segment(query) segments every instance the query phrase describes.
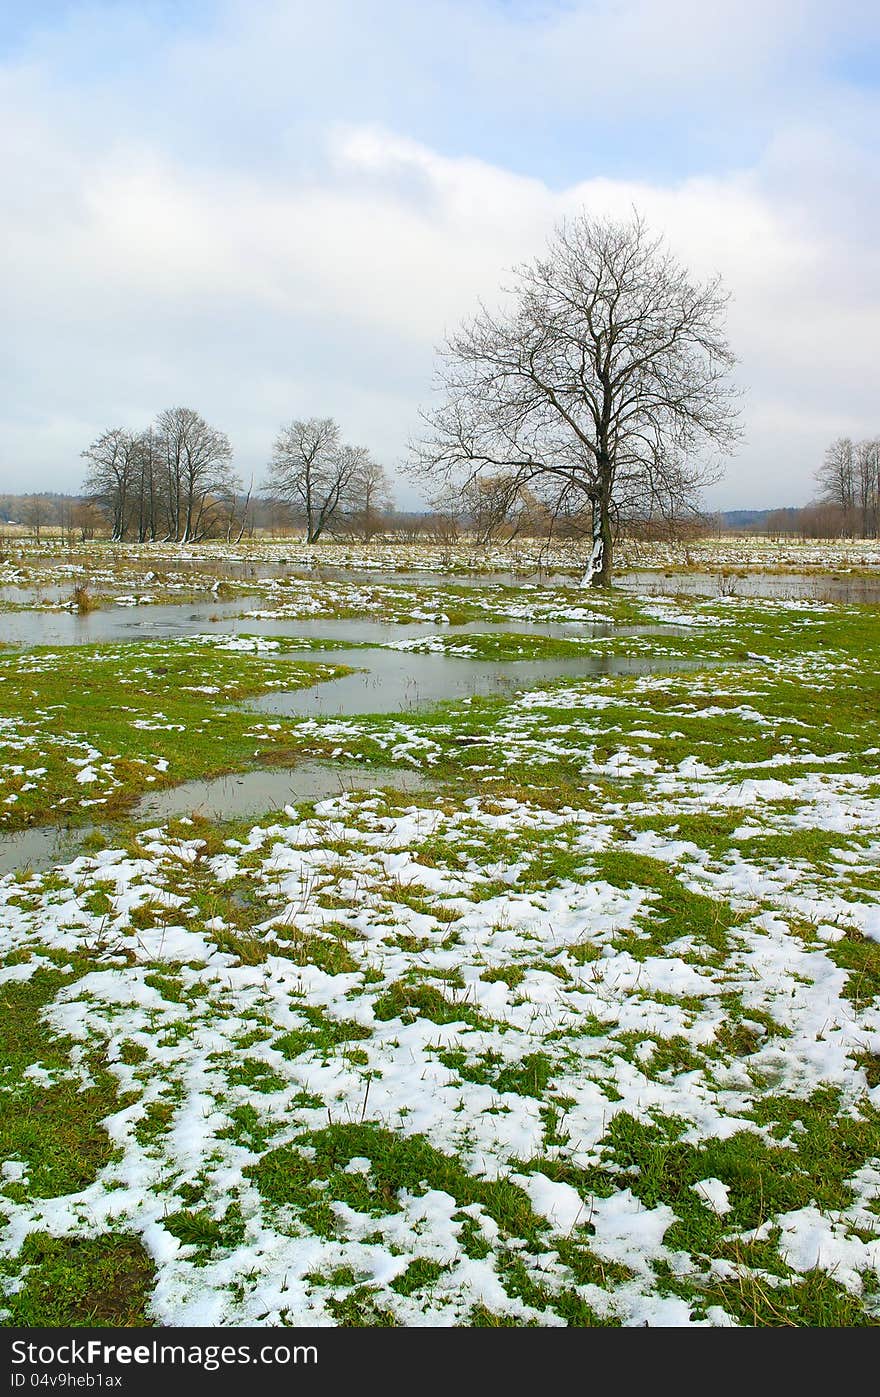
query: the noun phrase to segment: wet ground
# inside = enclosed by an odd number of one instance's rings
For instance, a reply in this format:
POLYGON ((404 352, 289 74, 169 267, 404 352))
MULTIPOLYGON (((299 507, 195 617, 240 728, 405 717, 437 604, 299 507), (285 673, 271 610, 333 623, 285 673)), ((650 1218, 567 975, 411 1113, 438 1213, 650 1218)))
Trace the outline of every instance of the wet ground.
MULTIPOLYGON (((442 701, 487 694, 505 695, 556 679, 694 668, 693 662, 588 654, 538 660, 483 660, 445 654, 378 648, 437 634, 460 636, 511 633, 561 639, 597 639, 613 634, 608 624, 581 622, 536 623, 517 620, 444 625, 435 620, 398 625, 370 619, 324 619, 286 620, 242 615, 242 599, 236 601, 105 607, 86 614, 45 611, 0 612, 0 641, 21 646, 59 646, 180 637, 199 634, 252 634, 311 640, 332 640, 352 648, 304 651, 298 658, 351 666, 353 674, 292 691, 274 691, 248 701, 245 706, 257 713, 295 717, 337 717, 405 712, 442 701)), ((312 762, 290 769, 262 769, 183 784, 147 794, 132 811, 133 819, 161 821, 196 811, 215 819, 254 816, 292 802, 325 798, 346 789, 374 788, 385 782, 405 791, 424 788, 425 780, 399 769, 348 769, 312 762)), ((48 867, 81 851, 89 830, 40 827, 0 838, 0 872, 48 867)), ((632 626, 618 629, 615 634, 676 634, 681 627, 632 626)))
POLYGON ((390 786, 404 794, 430 788, 433 783, 418 772, 378 766, 360 769, 315 762, 305 762, 294 768, 271 768, 224 775, 210 780, 191 781, 145 795, 133 810, 133 818, 139 821, 154 819, 162 822, 181 815, 195 813, 219 820, 254 816, 301 801, 322 799, 351 790, 367 790, 390 786))
MULTIPOLYGON (((373 790, 388 786, 403 794, 434 788, 435 783, 417 771, 379 766, 349 769, 335 764, 307 761, 294 768, 272 768, 225 774, 213 779, 186 782, 144 795, 131 811, 131 819, 139 823, 154 820, 160 824, 177 817, 199 815, 215 820, 256 817, 289 804, 320 800, 352 790, 373 790)), ((114 828, 111 823, 69 829, 57 826, 43 826, 0 836, 0 874, 26 870, 45 870, 86 852, 87 842, 97 827, 109 835, 114 828)))
POLYGON ((455 700, 470 696, 495 694, 506 696, 554 679, 652 672, 706 667, 696 662, 619 657, 606 655, 572 656, 543 660, 491 661, 389 650, 335 650, 309 652, 309 660, 357 666, 360 671, 304 689, 272 692, 247 701, 246 707, 261 713, 303 717, 337 717, 402 712, 448 700, 455 700))
POLYGON ((716 597, 725 595, 786 600, 810 600, 851 604, 880 604, 880 577, 795 573, 734 573, 637 571, 620 575, 614 584, 625 590, 642 593, 716 597))

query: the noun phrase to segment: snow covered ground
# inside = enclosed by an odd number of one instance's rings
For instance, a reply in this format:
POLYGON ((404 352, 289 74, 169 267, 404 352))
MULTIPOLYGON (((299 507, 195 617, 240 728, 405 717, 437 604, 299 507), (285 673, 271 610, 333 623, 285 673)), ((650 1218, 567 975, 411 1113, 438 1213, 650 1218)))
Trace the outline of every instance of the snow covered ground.
MULTIPOLYGON (((92 1305, 107 1324, 132 1322, 115 1297, 124 1282, 137 1320, 160 1324, 864 1325, 880 1317, 880 683, 875 612, 807 603, 588 598, 591 618, 675 622, 680 635, 596 638, 616 653, 688 656, 706 665, 695 672, 566 680, 505 698, 477 697, 426 713, 252 724, 253 741, 284 739, 304 756, 422 770, 439 784, 414 796, 389 788, 352 791, 225 826, 194 818, 152 828, 119 826, 64 866, 0 879, 5 1114, 0 1117, 0 1248, 7 1323, 61 1323, 92 1305), (66 1302, 57 1294, 71 1268, 82 1281, 66 1302)), ((486 620, 577 620, 573 596, 525 589, 518 600, 487 593, 486 620)), ((86 798, 116 754, 81 732, 70 772, 86 798)), ((388 614, 447 614, 461 599, 440 586, 427 601, 401 584, 388 614)), ((39 733, 28 698, 28 775, 37 784, 57 736, 39 733)), ((145 779, 168 779, 148 731, 132 713, 145 779)), ((202 640, 206 664, 236 664, 235 645, 202 640)), ((357 612, 363 584, 343 581, 336 608, 357 612)), ((307 593, 295 589, 283 612, 311 615, 307 593)), ((27 670, 39 699, 43 671, 38 652, 27 670)), ((191 704, 218 702, 206 683, 191 704)))

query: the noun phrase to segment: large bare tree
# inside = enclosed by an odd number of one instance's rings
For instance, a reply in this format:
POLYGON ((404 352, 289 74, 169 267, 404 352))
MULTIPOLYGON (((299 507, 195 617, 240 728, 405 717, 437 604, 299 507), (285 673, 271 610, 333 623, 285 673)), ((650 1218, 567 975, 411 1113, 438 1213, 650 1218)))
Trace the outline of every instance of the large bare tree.
POLYGON ((105 510, 111 521, 111 535, 114 540, 122 540, 126 535, 131 498, 136 488, 139 456, 138 437, 124 428, 116 427, 103 432, 81 454, 89 464, 84 486, 85 494, 105 510))
POLYGON ((226 434, 212 427, 193 408, 177 407, 161 412, 157 420, 157 429, 164 457, 164 490, 169 536, 181 542, 189 542, 204 535, 208 521, 205 517, 217 501, 229 495, 237 486, 231 470, 232 447, 226 434))
POLYGON ((854 451, 852 438, 840 437, 830 444, 825 452, 822 464, 816 472, 816 477, 821 489, 821 500, 835 505, 848 516, 852 512, 855 498, 854 451))
POLYGON ((695 504, 699 487, 718 476, 717 456, 731 449, 738 438, 736 396, 728 374, 735 360, 722 329, 727 297, 717 277, 702 285, 693 280, 637 213, 627 221, 601 220, 583 214, 556 227, 543 256, 516 268, 503 310, 482 309, 442 346, 438 374, 442 405, 423 414, 428 430, 414 449, 413 472, 438 486, 455 479, 464 487, 483 474, 532 491, 555 518, 587 511, 593 544, 585 581, 597 586, 611 585, 616 528, 622 519, 678 516, 695 504))
POLYGON ((857 445, 855 451, 855 469, 856 501, 860 516, 860 525, 862 536, 876 538, 880 529, 880 439, 875 438, 861 441, 857 445))
POLYGON ((342 443, 339 425, 332 418, 311 418, 304 420, 295 420, 282 427, 274 443, 272 459, 264 489, 268 495, 290 502, 306 522, 307 542, 315 544, 341 507, 346 502, 352 481, 368 455, 364 449, 342 443))

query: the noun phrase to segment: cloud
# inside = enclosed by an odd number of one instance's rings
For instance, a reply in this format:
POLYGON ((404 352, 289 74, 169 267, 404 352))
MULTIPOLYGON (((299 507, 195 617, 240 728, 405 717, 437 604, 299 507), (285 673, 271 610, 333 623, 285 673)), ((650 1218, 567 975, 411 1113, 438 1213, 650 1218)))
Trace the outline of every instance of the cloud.
POLYGON ((329 413, 391 463, 399 462, 430 389, 434 345, 482 298, 492 300, 512 264, 536 254, 557 218, 578 209, 626 214, 635 204, 697 274, 721 273, 733 296, 728 324, 746 394, 746 443, 713 498, 720 506, 803 501, 828 437, 877 431, 877 381, 872 352, 880 300, 880 259, 871 235, 878 216, 878 158, 865 137, 877 120, 876 95, 826 75, 806 106, 797 94, 828 54, 845 52, 858 7, 844 5, 833 27, 825 8, 802 3, 708 7, 676 0, 662 26, 647 0, 579 5, 348 4, 330 0, 324 6, 227 4, 183 28, 163 30, 154 11, 72 9, 65 26, 36 36, 0 72, 0 210, 6 245, 0 277, 0 306, 9 327, 0 418, 2 487, 78 488, 81 448, 109 423, 143 424, 168 403, 187 401, 231 434, 242 472, 260 477, 277 425, 294 415, 329 413), (670 173, 666 163, 632 172, 633 158, 551 159, 576 114, 585 121, 617 84, 643 122, 653 109, 691 121, 715 90, 715 119, 734 125, 733 93, 746 77, 752 105, 771 114, 773 82, 784 89, 757 154, 670 173), (511 159, 511 137, 489 154, 487 134, 514 110, 516 131, 538 125, 527 159, 511 159), (781 78, 794 41, 801 47, 797 75, 781 78), (436 72, 462 78, 454 94, 438 89, 436 72), (87 60, 96 17, 109 26, 87 60), (577 171, 574 177, 552 179, 543 164, 577 171))

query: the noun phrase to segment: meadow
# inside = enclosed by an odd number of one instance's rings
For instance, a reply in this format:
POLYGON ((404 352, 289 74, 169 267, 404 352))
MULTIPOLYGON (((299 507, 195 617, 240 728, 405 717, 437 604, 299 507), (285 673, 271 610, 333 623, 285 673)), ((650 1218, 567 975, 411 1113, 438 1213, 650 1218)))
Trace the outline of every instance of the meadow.
POLYGON ((580 587, 573 550, 245 542, 235 547, 69 545, 6 543, 0 570, 0 843, 12 852, 0 881, 0 1321, 5 1325, 864 1326, 880 1318, 880 546, 761 541, 631 548, 621 586, 606 594, 580 587), (205 794, 157 820, 143 803, 194 781, 205 794), (298 794, 297 773, 309 768, 321 789, 298 794), (827 600, 852 583, 864 601, 827 600), (227 793, 254 789, 246 812, 227 793), (702 592, 675 580, 706 576, 702 592))

